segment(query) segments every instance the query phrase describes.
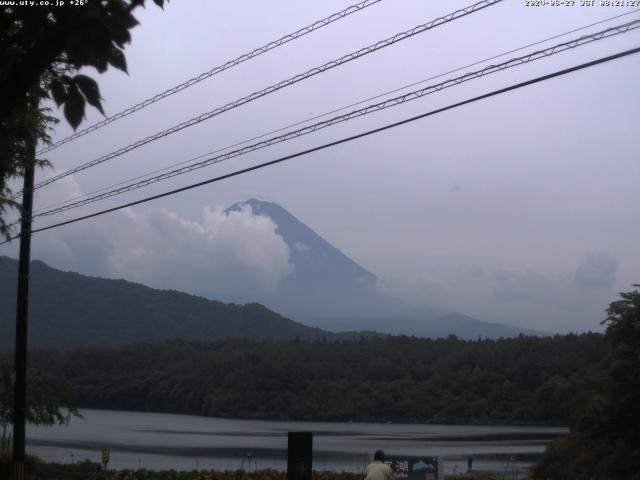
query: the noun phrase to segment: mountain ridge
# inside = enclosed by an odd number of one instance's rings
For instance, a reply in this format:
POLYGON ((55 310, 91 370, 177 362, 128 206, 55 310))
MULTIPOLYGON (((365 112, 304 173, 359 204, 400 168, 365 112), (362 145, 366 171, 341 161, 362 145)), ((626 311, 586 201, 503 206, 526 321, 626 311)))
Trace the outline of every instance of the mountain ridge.
MULTIPOLYGON (((173 290, 160 290, 122 279, 107 279, 58 270, 39 260, 33 260, 31 264, 31 277, 29 309, 29 325, 30 345, 34 347, 69 348, 80 346, 114 346, 140 342, 156 342, 179 338, 187 340, 214 341, 229 337, 254 340, 337 339, 334 333, 307 326, 284 317, 257 303, 241 305, 225 303, 173 290)), ((14 335, 18 261, 7 257, 0 257, 0 284, 8 288, 0 288, 0 336, 0 347, 10 348, 14 335)))
MULTIPOLYGON (((172 290, 160 290, 122 279, 107 279, 58 270, 38 260, 32 262, 30 306, 30 345, 38 347, 115 346, 129 343, 162 341, 175 339, 213 341, 228 337, 257 340, 350 340, 385 334, 418 336, 436 338, 451 335, 464 339, 512 337, 520 334, 540 335, 544 333, 479 320, 457 312, 438 312, 413 308, 379 291, 377 277, 330 244, 314 231, 277 204, 250 199, 233 205, 226 210, 227 214, 249 207, 254 215, 269 216, 289 250, 293 271, 282 281, 272 296, 251 298, 252 302, 241 305, 172 290)), ((0 348, 10 346, 14 330, 17 281, 17 261, 6 257, 0 257, 0 322, 0 348)))

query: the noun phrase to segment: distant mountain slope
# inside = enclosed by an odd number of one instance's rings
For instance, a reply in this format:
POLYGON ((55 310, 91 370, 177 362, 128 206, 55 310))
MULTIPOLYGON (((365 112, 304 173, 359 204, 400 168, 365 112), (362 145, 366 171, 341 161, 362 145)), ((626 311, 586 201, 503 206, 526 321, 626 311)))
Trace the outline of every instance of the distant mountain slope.
POLYGON ((305 322, 322 318, 348 318, 352 320, 342 325, 335 325, 335 330, 369 329, 367 322, 374 315, 394 316, 412 309, 402 302, 379 291, 377 287, 379 281, 376 276, 355 262, 283 208, 274 203, 251 199, 244 202, 238 202, 225 211, 237 211, 246 206, 250 207, 254 214, 270 217, 277 226, 277 233, 281 235, 290 250, 290 261, 294 267, 293 272, 282 280, 275 294, 267 297, 260 298, 260 302, 279 312, 305 322))
POLYGON ((357 330, 371 330, 386 333, 413 335, 429 337, 446 337, 449 333, 465 339, 510 337, 522 334, 541 334, 533 331, 500 324, 485 322, 460 313, 437 312, 426 308, 414 308, 395 298, 381 292, 378 288, 379 278, 355 262, 279 205, 271 202, 250 199, 233 205, 225 211, 238 211, 249 206, 254 214, 269 217, 277 226, 277 232, 290 249, 290 260, 295 270, 283 280, 274 294, 259 298, 260 302, 281 313, 322 329, 334 331, 357 330))
MULTIPOLYGON (((84 346, 111 346, 139 342, 153 342, 177 338, 208 341, 230 337, 260 340, 313 339, 324 337, 329 340, 336 338, 333 334, 289 320, 259 304, 236 305, 213 301, 180 292, 158 290, 123 280, 107 280, 54 269, 39 260, 31 263, 31 281, 29 311, 29 341, 31 346, 61 348, 84 346)), ((14 342, 17 274, 17 260, 0 256, 0 348, 10 348, 14 342)))
POLYGON ((429 319, 428 326, 423 326, 423 331, 422 335, 432 337, 445 337, 452 334, 464 339, 476 339, 480 337, 485 338, 515 337, 521 334, 528 335, 544 336, 546 333, 497 323, 481 321, 475 318, 456 312, 446 314, 429 319))
POLYGON ((254 214, 268 216, 277 226, 277 230, 291 251, 291 260, 295 267, 295 271, 286 280, 287 286, 298 286, 326 288, 328 282, 335 291, 346 287, 351 288, 355 285, 364 288, 375 288, 377 281, 377 277, 359 265, 321 237, 315 232, 280 206, 274 203, 251 199, 245 202, 236 203, 227 209, 227 211, 238 211, 245 205, 250 206, 254 214))
POLYGON ((239 210, 245 206, 249 206, 254 214, 270 217, 277 226, 277 233, 281 235, 290 250, 290 261, 294 268, 293 272, 283 279, 274 294, 259 299, 272 308, 295 318, 305 319, 311 311, 317 311, 321 307, 323 315, 361 315, 370 312, 369 305, 378 301, 376 289, 377 278, 341 252, 288 212, 277 204, 252 199, 245 202, 237 203, 228 208, 226 212, 239 210))
MULTIPOLYGON (((254 199, 231 206, 227 212, 249 207, 256 214, 270 217, 289 248, 293 272, 282 281, 274 294, 251 299, 258 303, 244 305, 228 304, 175 291, 158 290, 123 280, 109 280, 56 270, 39 261, 32 262, 32 285, 30 299, 30 342, 32 346, 63 348, 82 346, 111 346, 137 342, 153 342, 176 338, 209 341, 230 337, 260 340, 310 339, 349 340, 372 335, 376 332, 431 337, 445 337, 452 334, 464 339, 511 337, 521 333, 536 334, 540 333, 504 325, 486 322, 458 313, 446 313, 414 308, 378 290, 378 278, 334 247, 279 205, 254 199), (274 311, 304 323, 289 320, 274 311)), ((17 261, 0 256, 0 349, 12 346, 14 335, 17 270, 17 261)))
POLYGON ((348 328, 359 330, 367 329, 377 332, 382 332, 393 335, 405 335, 432 338, 443 338, 453 334, 461 339, 474 340, 480 337, 492 339, 514 337, 521 335, 547 336, 547 333, 497 323, 485 322, 457 312, 448 313, 443 315, 430 315, 417 313, 411 314, 400 314, 393 316, 372 316, 365 318, 341 317, 333 317, 305 318, 305 324, 315 326, 331 331, 342 331, 348 328))

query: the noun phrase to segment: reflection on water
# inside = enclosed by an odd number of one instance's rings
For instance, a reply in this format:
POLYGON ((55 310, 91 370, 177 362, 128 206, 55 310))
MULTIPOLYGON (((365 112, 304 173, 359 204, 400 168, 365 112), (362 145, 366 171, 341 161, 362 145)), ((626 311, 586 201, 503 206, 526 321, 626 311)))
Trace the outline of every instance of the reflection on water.
POLYGON ((287 431, 312 431, 314 435, 314 469, 322 470, 362 472, 374 450, 381 448, 391 455, 432 456, 443 457, 445 473, 466 472, 467 457, 474 457, 474 469, 503 473, 508 470, 511 479, 517 470, 522 476, 552 438, 566 432, 565 428, 547 427, 470 426, 446 425, 296 422, 236 420, 181 415, 95 410, 82 410, 85 420, 73 418, 69 427, 27 427, 27 450, 47 461, 70 462, 88 459, 99 462, 103 446, 110 449, 110 468, 136 468, 189 470, 198 469, 243 469, 267 468, 286 469, 287 431))

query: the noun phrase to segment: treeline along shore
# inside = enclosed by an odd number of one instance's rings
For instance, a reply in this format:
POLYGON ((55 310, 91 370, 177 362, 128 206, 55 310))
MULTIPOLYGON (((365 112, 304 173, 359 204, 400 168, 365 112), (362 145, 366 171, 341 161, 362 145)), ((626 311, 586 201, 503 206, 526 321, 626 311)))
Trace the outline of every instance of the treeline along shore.
POLYGON ((434 340, 409 337, 361 338, 359 342, 257 342, 229 340, 208 344, 174 341, 161 344, 139 344, 115 348, 94 348, 66 351, 33 351, 30 358, 30 367, 70 394, 77 407, 175 413, 234 418, 286 420, 410 422, 467 424, 569 425, 572 414, 582 409, 592 395, 598 394, 611 359, 611 347, 600 333, 573 335, 468 341, 452 337, 434 340))

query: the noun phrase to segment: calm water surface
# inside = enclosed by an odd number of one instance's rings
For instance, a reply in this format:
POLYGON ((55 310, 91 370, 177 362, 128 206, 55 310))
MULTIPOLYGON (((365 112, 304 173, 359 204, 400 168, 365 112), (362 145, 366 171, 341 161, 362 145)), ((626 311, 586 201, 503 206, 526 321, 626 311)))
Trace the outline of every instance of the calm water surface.
POLYGON ((473 456, 475 469, 503 473, 508 470, 511 479, 517 470, 522 477, 531 464, 543 452, 545 443, 568 430, 555 427, 468 426, 441 425, 259 421, 225 419, 182 415, 96 410, 81 410, 85 420, 73 418, 69 427, 27 427, 27 450, 48 461, 69 462, 87 459, 99 462, 102 447, 110 448, 110 468, 190 469, 286 468, 287 431, 310 431, 314 433, 314 470, 363 471, 375 449, 383 448, 389 455, 438 456, 443 459, 445 473, 466 472, 467 457, 473 456))

